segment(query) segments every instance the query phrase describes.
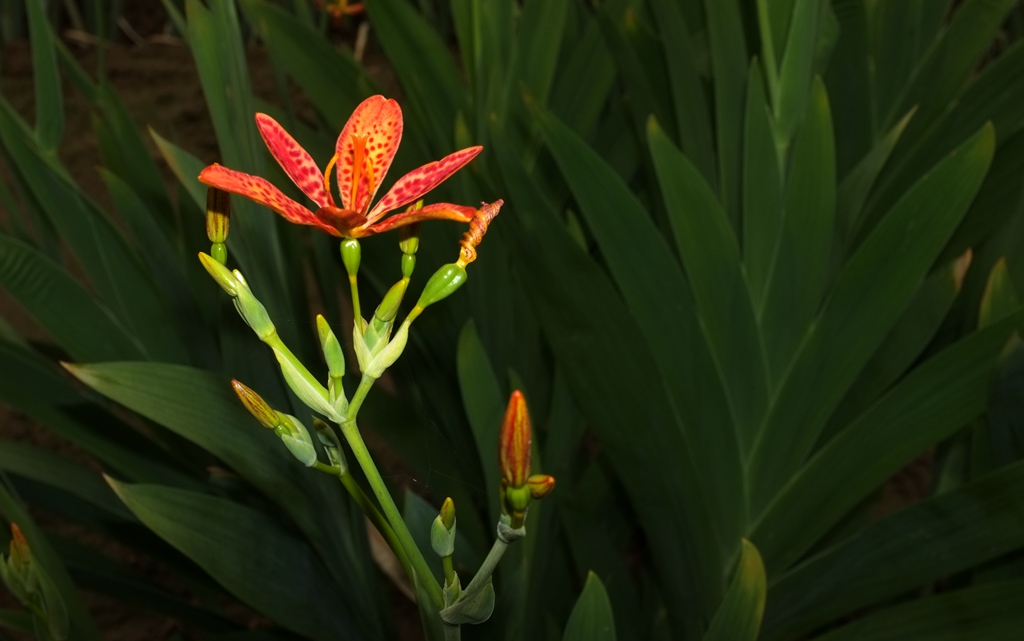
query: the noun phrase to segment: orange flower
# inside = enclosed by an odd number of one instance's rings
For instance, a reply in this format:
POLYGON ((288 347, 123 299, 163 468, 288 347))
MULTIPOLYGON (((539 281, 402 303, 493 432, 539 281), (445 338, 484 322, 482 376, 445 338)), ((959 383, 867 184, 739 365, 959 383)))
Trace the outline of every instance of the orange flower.
POLYGON ((202 170, 198 180, 207 185, 244 196, 271 209, 291 222, 315 227, 334 236, 356 238, 368 236, 428 219, 444 219, 465 222, 473 221, 476 208, 444 203, 438 203, 385 218, 387 214, 418 200, 468 163, 483 149, 479 146, 469 147, 421 167, 400 178, 371 210, 370 206, 394 158, 403 132, 403 116, 396 101, 377 95, 364 100, 352 114, 337 140, 335 153, 323 173, 310 156, 275 120, 264 114, 256 114, 257 126, 271 153, 296 186, 319 207, 314 211, 289 198, 267 180, 214 164, 202 170), (337 207, 330 189, 331 168, 335 167, 342 207, 337 207))
POLYGON ((525 485, 530 475, 532 435, 531 425, 525 398, 521 392, 516 390, 511 395, 501 428, 499 451, 499 463, 504 481, 510 487, 519 488, 525 485))

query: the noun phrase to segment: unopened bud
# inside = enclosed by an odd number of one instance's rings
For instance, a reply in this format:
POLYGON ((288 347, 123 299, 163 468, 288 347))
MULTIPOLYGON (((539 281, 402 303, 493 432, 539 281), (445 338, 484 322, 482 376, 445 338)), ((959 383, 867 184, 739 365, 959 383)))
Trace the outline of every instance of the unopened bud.
POLYGON ((358 240, 350 238, 342 241, 341 246, 341 254, 346 271, 350 278, 354 278, 358 272, 361 260, 361 246, 358 240))
POLYGON ((282 418, 282 424, 275 428, 275 432, 295 458, 307 467, 312 467, 317 461, 316 451, 307 429, 296 417, 282 413, 278 415, 282 418))
POLYGON ((386 294, 377 308, 374 315, 374 320, 384 323, 392 323, 397 315, 409 281, 403 278, 394 284, 386 294))
POLYGON ((347 461, 338 436, 328 424, 314 417, 313 422, 318 439, 324 448, 332 465, 340 468, 340 474, 344 474, 348 469, 347 461))
POLYGON ((229 193, 214 187, 209 187, 207 193, 206 225, 208 238, 211 243, 222 244, 227 241, 230 223, 230 197, 229 193))
POLYGON ((434 273, 428 281, 416 305, 420 309, 425 308, 449 296, 459 289, 467 279, 467 275, 463 266, 455 263, 443 266, 434 273))
POLYGON ((11 525, 11 537, 9 552, 9 562, 13 568, 26 571, 31 561, 31 553, 27 542, 17 524, 12 522, 11 525))
POLYGON ((273 429, 281 425, 281 421, 276 411, 272 409, 266 401, 254 391, 250 388, 237 380, 231 380, 232 387, 244 406, 260 424, 269 429, 273 429))
POLYGON ((530 474, 531 462, 532 430, 527 406, 524 395, 517 389, 511 395, 501 427, 499 446, 499 466, 506 484, 511 488, 520 488, 525 485, 530 474))
POLYGON ((555 485, 555 477, 548 475, 539 474, 530 476, 527 483, 532 500, 538 500, 544 497, 554 489, 555 485))
POLYGON ((329 374, 332 379, 340 379, 344 374, 345 363, 343 350, 338 340, 326 319, 321 315, 317 315, 316 321, 319 339, 329 370, 329 374))
POLYGON ((200 252, 199 257, 202 265, 214 279, 231 297, 238 297, 238 282, 234 274, 220 262, 206 253, 200 252))
POLYGON ((451 498, 447 498, 438 515, 433 522, 431 529, 431 544, 434 551, 439 557, 448 557, 454 554, 456 533, 456 524, 454 504, 451 498))
POLYGON ((233 274, 236 281, 236 290, 235 307, 245 321, 261 340, 265 340, 276 333, 276 328, 270 318, 266 309, 254 295, 239 271, 235 270, 233 274))

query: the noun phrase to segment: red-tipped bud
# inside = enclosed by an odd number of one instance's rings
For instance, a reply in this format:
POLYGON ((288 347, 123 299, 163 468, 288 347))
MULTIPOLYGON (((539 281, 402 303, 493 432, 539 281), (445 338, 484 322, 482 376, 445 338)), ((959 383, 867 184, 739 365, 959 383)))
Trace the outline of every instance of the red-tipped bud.
POLYGON ((243 384, 237 380, 232 380, 232 385, 234 390, 244 406, 256 419, 263 426, 271 429, 275 428, 282 423, 276 411, 272 409, 266 401, 250 388, 243 384))
POLYGON ((14 566, 24 568, 29 564, 31 556, 28 544, 17 524, 12 522, 11 527, 12 538, 10 542, 10 561, 14 566))
POLYGON ((499 458, 499 464, 504 480, 510 487, 517 488, 524 486, 530 474, 531 466, 531 448, 532 436, 530 420, 525 398, 521 392, 516 390, 511 395, 501 428, 499 458))
POLYGON ((554 489, 555 485, 555 477, 548 475, 539 474, 530 476, 527 482, 532 500, 538 500, 544 497, 554 489))

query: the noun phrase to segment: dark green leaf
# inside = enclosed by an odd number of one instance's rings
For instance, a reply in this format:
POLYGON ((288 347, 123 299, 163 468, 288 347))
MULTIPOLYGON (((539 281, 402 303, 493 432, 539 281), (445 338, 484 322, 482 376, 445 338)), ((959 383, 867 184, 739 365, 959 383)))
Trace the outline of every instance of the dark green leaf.
POLYGON ((358 632, 348 607, 341 607, 345 600, 313 552, 306 544, 287 533, 265 515, 226 499, 159 486, 123 484, 111 480, 111 485, 130 510, 148 527, 203 568, 227 589, 244 602, 289 629, 312 639, 331 641, 338 638, 365 638, 358 632))
POLYGON ((723 601, 711 622, 703 641, 756 641, 765 609, 766 591, 766 582, 765 569, 756 547, 747 540, 743 540, 741 553, 734 576, 723 601))
MULTIPOLYGON (((974 197, 991 160, 995 133, 987 126, 952 154, 941 162, 894 207, 846 265, 816 321, 801 345, 800 352, 779 388, 751 462, 754 513, 762 509, 806 459, 829 415, 897 320, 974 197)), ((766 559, 770 558, 761 541, 756 540, 766 559)))
POLYGON ((608 597, 604 587, 598 576, 591 572, 588 576, 584 589, 572 611, 562 637, 563 641, 616 641, 614 617, 608 597))
POLYGON ((773 105, 776 126, 775 133, 781 149, 787 149, 802 119, 809 101, 813 104, 821 100, 816 96, 812 98, 812 82, 814 78, 814 61, 818 34, 819 16, 822 0, 795 0, 787 34, 786 46, 780 62, 778 94, 773 105))
POLYGON ((51 153, 55 153, 62 139, 64 126, 64 110, 63 97, 52 33, 45 13, 43 0, 26 0, 25 4, 30 32, 35 94, 36 124, 36 136, 41 148, 51 153))

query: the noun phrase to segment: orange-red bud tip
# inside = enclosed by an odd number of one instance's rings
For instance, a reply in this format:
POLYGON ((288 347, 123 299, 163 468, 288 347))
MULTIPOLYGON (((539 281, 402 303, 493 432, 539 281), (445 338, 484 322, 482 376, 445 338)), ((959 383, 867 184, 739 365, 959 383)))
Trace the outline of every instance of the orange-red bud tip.
POLYGON ((524 395, 516 389, 512 394, 508 404, 501 428, 499 456, 499 464, 505 482, 511 487, 519 488, 525 485, 530 474, 532 434, 528 410, 524 395))
POLYGON ((253 390, 237 380, 232 380, 232 386, 245 408, 265 427, 273 429, 282 423, 276 412, 253 390))
POLYGON ((13 522, 10 524, 12 537, 10 544, 10 557, 12 561, 17 564, 23 564, 28 562, 30 558, 30 549, 26 540, 17 524, 13 522))
POLYGON ((476 248, 482 241, 490 223, 498 214, 504 202, 500 199, 493 203, 482 203, 481 208, 476 211, 474 217, 470 222, 470 228, 460 241, 460 255, 457 264, 463 267, 476 260, 477 254, 476 248))
POLYGON ((451 529, 455 523, 455 506, 453 501, 449 496, 444 502, 440 510, 440 515, 443 525, 447 530, 451 530, 451 529))
POLYGON ((538 500, 543 498, 553 490, 555 486, 555 477, 548 475, 539 474, 530 476, 527 482, 530 491, 531 499, 538 500))

